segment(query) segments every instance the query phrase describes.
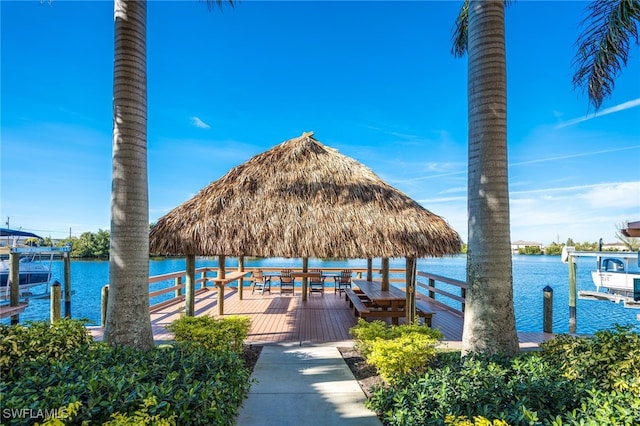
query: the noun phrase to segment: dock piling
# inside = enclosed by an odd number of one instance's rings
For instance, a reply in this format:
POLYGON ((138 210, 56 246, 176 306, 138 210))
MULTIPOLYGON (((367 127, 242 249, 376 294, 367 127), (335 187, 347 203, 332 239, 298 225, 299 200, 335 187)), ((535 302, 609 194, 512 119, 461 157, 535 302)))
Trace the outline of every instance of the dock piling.
POLYGON ((104 286, 103 287, 101 291, 101 327, 105 328, 107 314, 108 302, 109 286, 108 284, 104 286))
POLYGON ((577 324, 576 323, 576 301, 577 297, 576 276, 577 265, 573 257, 570 257, 569 260, 569 333, 574 334, 576 331, 577 324))
POLYGON ((64 312, 65 318, 71 318, 71 297, 72 293, 71 288, 71 274, 70 270, 71 266, 70 258, 70 254, 67 250, 63 253, 64 277, 64 307, 65 305, 64 312))
MULTIPOLYGON (((20 301, 19 280, 19 253, 11 251, 9 255, 10 259, 8 283, 10 290, 10 306, 14 307, 18 306, 20 301)), ((17 312, 15 315, 11 315, 10 324, 14 325, 19 323, 19 315, 17 312)))
POLYGON ((543 332, 548 333, 553 333, 553 289, 547 285, 543 290, 543 332))
POLYGON ((60 282, 55 281, 51 286, 50 295, 50 321, 52 324, 60 319, 61 315, 61 301, 62 295, 60 282))

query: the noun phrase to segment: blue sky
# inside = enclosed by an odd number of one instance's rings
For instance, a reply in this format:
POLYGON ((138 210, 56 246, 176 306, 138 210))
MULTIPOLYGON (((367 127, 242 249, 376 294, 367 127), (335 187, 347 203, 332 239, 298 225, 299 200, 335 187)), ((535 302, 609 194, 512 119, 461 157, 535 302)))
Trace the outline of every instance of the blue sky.
MULTIPOLYGON (((151 1, 148 5, 148 144, 150 221, 154 221, 242 162, 290 138, 312 130, 318 140, 367 165, 382 178, 446 219, 467 241, 466 197, 467 135, 466 59, 454 59, 450 53, 452 27, 461 1, 368 2, 244 1, 235 7, 209 11, 202 1, 151 1)), ((56 0, 50 3, 35 1, 1 2, 1 155, 0 218, 14 227, 58 238, 109 228, 110 216, 113 49, 113 2, 56 0)), ((509 145, 512 239, 544 242, 613 240, 617 223, 640 219, 640 49, 634 44, 628 65, 616 82, 615 92, 595 115, 583 93, 572 90, 572 61, 586 2, 512 2, 507 11, 508 141, 509 145)))

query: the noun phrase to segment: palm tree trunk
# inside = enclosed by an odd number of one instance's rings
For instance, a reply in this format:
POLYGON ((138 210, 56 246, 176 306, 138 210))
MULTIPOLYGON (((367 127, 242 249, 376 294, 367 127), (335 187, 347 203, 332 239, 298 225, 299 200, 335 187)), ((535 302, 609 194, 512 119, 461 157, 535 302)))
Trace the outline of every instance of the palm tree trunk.
POLYGON ((463 337, 463 353, 476 352, 500 353, 510 355, 517 353, 519 349, 515 325, 513 300, 509 205, 506 121, 506 63, 503 0, 470 1, 469 10, 468 47, 469 62, 468 75, 468 92, 469 112, 468 217, 467 290, 463 337))
POLYGON ((104 338, 110 345, 124 345, 147 349, 153 347, 153 338, 150 321, 148 289, 149 265, 149 239, 147 161, 147 96, 146 65, 146 1, 115 0, 114 10, 115 26, 113 127, 112 178, 110 266, 109 276, 110 286, 104 338))

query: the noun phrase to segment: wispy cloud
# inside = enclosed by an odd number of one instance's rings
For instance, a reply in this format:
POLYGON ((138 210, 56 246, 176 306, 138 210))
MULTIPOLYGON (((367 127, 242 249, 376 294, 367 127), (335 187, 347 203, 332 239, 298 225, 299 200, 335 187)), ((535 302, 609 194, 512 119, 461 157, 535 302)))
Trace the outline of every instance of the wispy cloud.
POLYGON ((509 166, 517 166, 548 162, 588 156, 599 155, 607 153, 639 149, 640 145, 634 145, 625 147, 594 151, 576 153, 559 156, 536 159, 529 160, 520 162, 514 162, 509 164, 509 166))
POLYGON ((562 128, 566 127, 602 116, 629 109, 635 107, 640 106, 640 98, 637 98, 618 105, 605 109, 592 115, 587 115, 583 117, 578 118, 562 122, 557 125, 556 128, 562 128))
POLYGON ((558 187, 520 191, 511 191, 510 196, 512 238, 517 239, 530 239, 546 243, 555 240, 563 241, 568 237, 577 238, 582 241, 596 241, 600 236, 610 241, 614 239, 615 225, 626 220, 631 220, 637 217, 640 200, 640 182, 629 181, 558 187))
POLYGON ((199 117, 195 116, 193 117, 191 117, 191 122, 193 126, 203 129, 209 129, 212 127, 211 126, 200 119, 199 117))

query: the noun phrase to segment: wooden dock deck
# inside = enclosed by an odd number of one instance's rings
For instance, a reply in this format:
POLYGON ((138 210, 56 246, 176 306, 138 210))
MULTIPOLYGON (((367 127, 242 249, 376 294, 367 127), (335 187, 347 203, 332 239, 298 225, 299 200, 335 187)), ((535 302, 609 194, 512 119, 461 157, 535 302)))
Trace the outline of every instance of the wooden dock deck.
MULTIPOLYGON (((310 343, 315 344, 344 342, 352 340, 348 330, 358 322, 353 311, 345 300, 344 295, 335 294, 333 288, 327 288, 324 294, 311 294, 304 303, 297 287, 295 295, 280 295, 277 286, 271 294, 254 294, 245 286, 243 293, 243 300, 239 300, 237 289, 233 287, 226 287, 224 302, 225 316, 242 315, 251 317, 251 327, 246 343, 257 344, 280 343, 310 343)), ((439 306, 432 305, 433 316, 432 327, 440 330, 444 336, 443 347, 459 348, 462 338, 463 318, 439 306)), ((172 335, 164 328, 178 318, 184 310, 184 301, 177 301, 152 311, 151 320, 155 341, 172 340, 172 335)), ((195 296, 195 316, 206 315, 217 316, 217 291, 214 286, 198 291, 195 296)), ((519 333, 521 348, 533 348, 552 337, 550 333, 519 333)), ((98 327, 90 327, 92 334, 96 339, 102 339, 102 329, 98 327)))

